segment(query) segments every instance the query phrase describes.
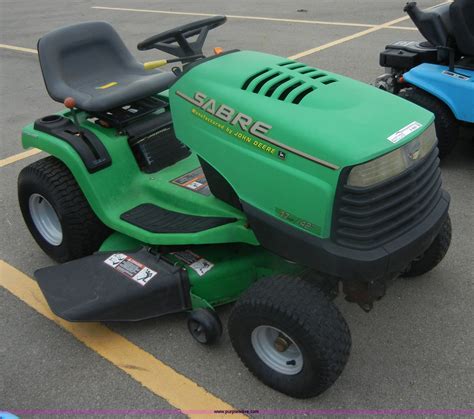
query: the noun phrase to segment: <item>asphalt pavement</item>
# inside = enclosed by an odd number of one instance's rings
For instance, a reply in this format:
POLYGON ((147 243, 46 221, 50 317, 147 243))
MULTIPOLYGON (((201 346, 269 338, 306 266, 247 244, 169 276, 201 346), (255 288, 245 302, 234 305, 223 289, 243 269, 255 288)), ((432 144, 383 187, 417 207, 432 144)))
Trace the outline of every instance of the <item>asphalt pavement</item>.
MULTIPOLYGON (((445 259, 435 270, 417 279, 395 281, 384 297, 369 314, 340 297, 335 301, 351 328, 353 347, 348 365, 337 383, 320 397, 307 400, 296 400, 276 392, 256 380, 243 366, 234 352, 226 331, 216 347, 203 347, 194 342, 187 331, 184 314, 136 323, 107 324, 110 329, 222 400, 239 409, 474 409, 474 244, 474 149, 473 132, 466 129, 453 154, 442 163, 443 183, 453 199, 450 212, 453 226, 452 245, 445 259)), ((404 0, 318 0, 281 1, 275 0, 221 2, 216 0, 184 1, 160 0, 0 1, 0 44, 35 50, 37 39, 55 27, 88 20, 107 20, 115 27, 133 53, 142 61, 161 58, 160 52, 137 52, 135 44, 151 35, 200 18, 203 13, 232 15, 226 24, 209 35, 206 50, 211 51, 213 47, 252 49, 285 56, 293 56, 320 46, 325 48, 299 58, 304 63, 370 83, 384 70, 378 66, 378 55, 385 45, 396 40, 419 40, 420 36, 407 19, 393 24, 399 28, 378 27, 402 17, 404 0), (96 6, 136 10, 96 9, 96 6), (378 28, 368 34, 359 34, 371 28, 378 28)), ((0 410, 40 409, 173 409, 169 399, 156 394, 6 290, 0 286, 0 410)), ((36 54, 30 51, 0 47, 0 160, 23 152, 19 137, 22 127, 37 118, 61 109, 61 105, 52 101, 45 91, 36 54)), ((52 264, 30 236, 20 214, 16 194, 16 179, 21 168, 46 155, 42 153, 15 161, 0 168, 0 212, 2 219, 0 258, 32 278, 35 269, 52 264)), ((231 307, 218 309, 225 326, 231 307)), ((434 6, 438 1, 419 1, 422 7, 434 6)))

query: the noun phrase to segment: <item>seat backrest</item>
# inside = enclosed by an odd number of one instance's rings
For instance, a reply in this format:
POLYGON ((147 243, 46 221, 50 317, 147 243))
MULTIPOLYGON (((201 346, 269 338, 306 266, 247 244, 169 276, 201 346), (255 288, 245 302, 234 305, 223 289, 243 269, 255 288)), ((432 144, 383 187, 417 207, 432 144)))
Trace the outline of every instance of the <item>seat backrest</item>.
POLYGON ((406 5, 404 9, 408 14, 417 27, 421 34, 435 47, 442 46, 448 46, 448 41, 452 31, 449 4, 444 4, 432 9, 429 11, 424 11, 420 10, 415 2, 411 2, 406 5))
POLYGON ((468 56, 474 56, 474 0, 456 0, 451 5, 450 10, 451 20, 453 24, 453 31, 457 46, 461 54, 468 56))
POLYGON ((113 27, 106 22, 97 21, 81 23, 53 30, 40 39, 37 46, 42 72, 47 91, 53 100, 63 102, 62 92, 68 87, 77 87, 83 85, 87 80, 102 74, 115 73, 138 67, 143 68, 131 54, 113 27))

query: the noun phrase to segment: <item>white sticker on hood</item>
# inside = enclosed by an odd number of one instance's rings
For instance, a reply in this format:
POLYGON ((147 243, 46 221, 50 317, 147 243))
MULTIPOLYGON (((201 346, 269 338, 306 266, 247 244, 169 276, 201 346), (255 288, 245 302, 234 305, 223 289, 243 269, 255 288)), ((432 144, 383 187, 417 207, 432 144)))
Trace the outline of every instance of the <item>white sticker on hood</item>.
POLYGON ((418 129, 422 127, 422 124, 416 121, 414 121, 396 132, 387 138, 389 141, 395 144, 418 129))

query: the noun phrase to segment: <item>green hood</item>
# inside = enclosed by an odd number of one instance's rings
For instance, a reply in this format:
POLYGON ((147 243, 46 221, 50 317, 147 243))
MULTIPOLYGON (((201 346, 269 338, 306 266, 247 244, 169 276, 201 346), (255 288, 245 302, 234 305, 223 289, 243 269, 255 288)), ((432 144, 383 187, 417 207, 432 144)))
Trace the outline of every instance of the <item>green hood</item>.
POLYGON ((177 90, 192 98, 196 91, 216 100, 216 106, 224 104, 270 126, 266 136, 294 149, 339 167, 349 166, 370 160, 402 145, 421 133, 433 120, 433 114, 396 96, 351 79, 276 56, 252 51, 240 51, 223 55, 201 63, 184 74, 172 89, 172 97, 177 90), (418 122, 420 127, 394 144, 387 138, 413 122, 418 122))

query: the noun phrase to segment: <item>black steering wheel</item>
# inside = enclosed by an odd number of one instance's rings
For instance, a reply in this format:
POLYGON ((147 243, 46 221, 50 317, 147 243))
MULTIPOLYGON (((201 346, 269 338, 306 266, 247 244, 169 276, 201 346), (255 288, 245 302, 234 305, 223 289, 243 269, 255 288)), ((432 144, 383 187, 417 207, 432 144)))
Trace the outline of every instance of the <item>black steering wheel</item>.
POLYGON ((216 28, 226 22, 227 18, 224 16, 216 16, 197 21, 184 25, 175 28, 153 36, 141 42, 137 46, 138 49, 144 51, 144 50, 157 49, 178 57, 203 56, 202 48, 207 36, 209 30, 216 28), (197 39, 191 42, 188 39, 197 35, 197 39))

